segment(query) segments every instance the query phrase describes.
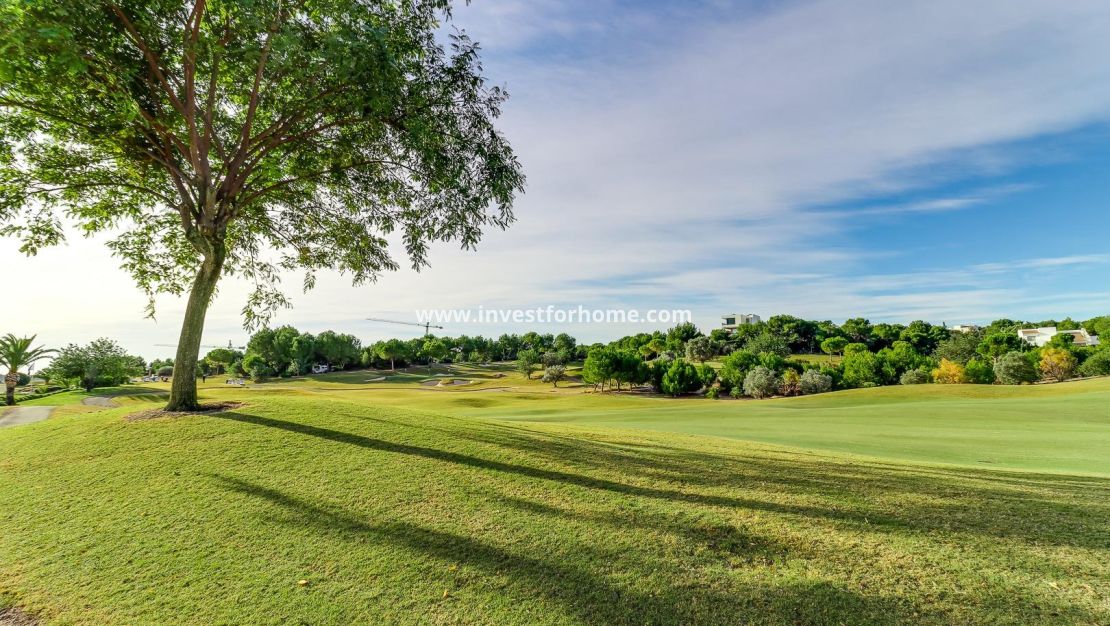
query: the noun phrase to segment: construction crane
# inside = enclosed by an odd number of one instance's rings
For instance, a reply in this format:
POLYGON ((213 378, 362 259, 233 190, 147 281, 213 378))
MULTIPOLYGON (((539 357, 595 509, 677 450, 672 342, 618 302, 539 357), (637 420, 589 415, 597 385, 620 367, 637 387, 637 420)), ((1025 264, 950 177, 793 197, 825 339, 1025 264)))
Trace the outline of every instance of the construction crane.
POLYGON ((369 321, 421 327, 425 329, 425 336, 429 335, 431 328, 439 329, 443 330, 443 326, 434 325, 428 322, 422 324, 418 323, 378 318, 365 318, 369 321))
MULTIPOLYGON (((228 340, 227 346, 221 345, 212 345, 202 344, 200 348, 216 349, 225 348, 234 351, 242 351, 247 348, 244 346, 234 346, 231 340, 228 340)), ((177 344, 153 344, 158 347, 178 348, 177 344)))

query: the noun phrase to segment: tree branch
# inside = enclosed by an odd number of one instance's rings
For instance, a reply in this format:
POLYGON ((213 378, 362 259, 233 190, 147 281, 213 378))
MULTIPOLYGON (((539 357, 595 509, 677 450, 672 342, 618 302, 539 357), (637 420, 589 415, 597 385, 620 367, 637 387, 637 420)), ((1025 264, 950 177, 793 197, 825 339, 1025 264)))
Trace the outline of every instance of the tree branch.
POLYGON ((37 188, 24 195, 24 197, 33 195, 48 194, 71 189, 77 189, 99 187, 117 187, 139 191, 153 195, 164 201, 171 206, 175 203, 174 199, 162 193, 144 186, 117 181, 81 183, 77 183, 49 188, 37 188))
POLYGON ((246 116, 242 127, 239 145, 234 158, 227 168, 225 178, 221 186, 224 197, 234 196, 234 190, 229 186, 229 182, 237 178, 238 170, 246 158, 254 119, 256 114, 260 97, 260 88, 262 79, 269 56, 275 34, 280 27, 283 17, 284 11, 280 0, 277 13, 267 33, 256 69, 251 90, 249 94, 249 101, 246 116))
POLYGON ((186 36, 183 47, 183 57, 182 61, 184 80, 184 116, 189 132, 189 154, 194 170, 201 178, 201 185, 207 189, 211 173, 207 157, 207 150, 201 139, 196 119, 197 110, 195 81, 196 67, 196 48, 200 26, 207 0, 196 0, 186 24, 186 36))
POLYGON ((160 58, 152 51, 134 25, 118 5, 111 2, 108 6, 121 22, 132 41, 139 49, 147 62, 149 68, 178 112, 185 116, 185 110, 160 66, 160 58))
POLYGON ((256 191, 248 195, 240 201, 239 205, 242 207, 247 206, 255 200, 271 192, 299 181, 318 177, 331 172, 340 171, 344 171, 371 164, 394 165, 401 167, 406 167, 401 164, 385 160, 375 159, 369 159, 355 162, 344 166, 336 167, 332 167, 281 180, 256 191))

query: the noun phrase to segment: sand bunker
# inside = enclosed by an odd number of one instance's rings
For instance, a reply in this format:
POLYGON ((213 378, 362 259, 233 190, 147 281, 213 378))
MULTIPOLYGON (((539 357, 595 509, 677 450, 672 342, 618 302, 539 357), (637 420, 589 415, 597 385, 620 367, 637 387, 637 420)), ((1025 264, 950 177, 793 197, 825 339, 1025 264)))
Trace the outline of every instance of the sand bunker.
POLYGON ((472 381, 465 379, 448 379, 440 380, 430 379, 422 382, 420 386, 427 387, 438 387, 457 386, 470 384, 472 381))

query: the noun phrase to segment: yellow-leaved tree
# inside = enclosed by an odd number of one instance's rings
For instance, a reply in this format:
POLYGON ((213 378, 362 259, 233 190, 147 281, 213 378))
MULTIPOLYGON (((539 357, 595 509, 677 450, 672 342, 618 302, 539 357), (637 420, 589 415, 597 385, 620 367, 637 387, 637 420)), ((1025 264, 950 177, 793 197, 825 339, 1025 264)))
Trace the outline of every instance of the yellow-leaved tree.
POLYGON ((1042 374, 1045 378, 1060 381, 1064 381, 1072 377, 1077 366, 1077 359, 1070 351, 1060 348, 1046 348, 1041 352, 1040 367, 1042 374))
POLYGON ((932 371, 933 380, 937 384, 961 384, 966 382, 966 372, 964 366, 956 362, 951 361, 947 359, 942 359, 938 367, 932 371))

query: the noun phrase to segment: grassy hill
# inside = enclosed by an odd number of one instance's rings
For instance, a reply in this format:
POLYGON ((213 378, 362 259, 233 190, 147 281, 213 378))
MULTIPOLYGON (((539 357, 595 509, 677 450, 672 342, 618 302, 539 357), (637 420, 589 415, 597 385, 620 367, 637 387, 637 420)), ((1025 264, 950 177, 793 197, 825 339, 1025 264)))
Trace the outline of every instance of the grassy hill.
MULTIPOLYGON (((898 399, 883 390, 768 403, 597 397, 475 371, 454 373, 480 382, 461 387, 424 387, 421 372, 367 384, 366 372, 285 382, 245 390, 209 385, 208 398, 244 400, 247 405, 224 414, 130 422, 122 416, 151 404, 152 396, 129 393, 119 409, 64 413, 44 422, 0 431, 0 596, 54 623, 338 624, 378 622, 443 624, 998 623, 1100 624, 1110 621, 1110 484, 1105 467, 1085 461, 1091 476, 870 459, 733 439, 732 422, 801 419, 817 424, 839 411, 886 418, 969 402, 1079 402, 1072 409, 1056 411, 1058 429, 1106 439, 1105 388, 1093 383, 1022 389, 1029 397, 969 398, 935 386, 898 399), (699 429, 719 425, 713 437, 672 432, 685 410, 699 429)), ((1015 425, 1037 413, 1015 408, 1015 425)))
POLYGON ((498 368, 462 367, 435 371, 473 381, 472 385, 444 388, 421 387, 420 382, 438 378, 422 368, 386 376, 385 380, 366 383, 379 376, 362 372, 327 375, 259 386, 258 390, 295 390, 320 396, 466 416, 521 421, 628 427, 765 442, 833 452, 915 461, 1110 476, 1110 378, 1031 386, 936 385, 887 387, 768 401, 648 397, 625 394, 585 394, 580 387, 552 387, 498 368))

